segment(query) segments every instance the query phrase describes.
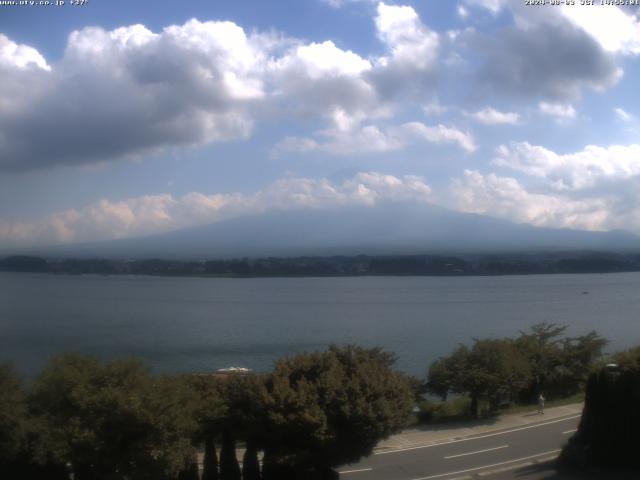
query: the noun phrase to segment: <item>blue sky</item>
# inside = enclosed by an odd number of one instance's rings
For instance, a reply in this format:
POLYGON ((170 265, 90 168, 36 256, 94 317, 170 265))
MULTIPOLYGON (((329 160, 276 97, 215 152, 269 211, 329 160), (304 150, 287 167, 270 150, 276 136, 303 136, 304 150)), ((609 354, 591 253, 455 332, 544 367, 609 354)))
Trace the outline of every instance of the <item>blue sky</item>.
POLYGON ((136 2, 91 0, 83 6, 0 5, 0 196, 0 246, 33 245, 133 237, 280 209, 315 209, 402 202, 437 204, 454 210, 484 214, 533 225, 598 230, 624 229, 640 234, 640 146, 639 142, 640 15, 638 7, 592 6, 526 6, 519 0, 402 1, 385 3, 362 0, 136 2))

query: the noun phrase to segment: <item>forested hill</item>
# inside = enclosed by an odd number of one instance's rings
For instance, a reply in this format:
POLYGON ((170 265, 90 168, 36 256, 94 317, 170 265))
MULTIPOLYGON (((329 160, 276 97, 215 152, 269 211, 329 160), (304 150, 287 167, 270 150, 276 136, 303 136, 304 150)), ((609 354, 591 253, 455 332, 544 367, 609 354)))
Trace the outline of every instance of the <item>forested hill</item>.
POLYGON ((51 259, 29 256, 12 256, 0 259, 0 271, 70 274, 198 276, 270 277, 325 276, 423 275, 444 276, 578 273, 602 273, 640 271, 640 253, 628 253, 573 252, 569 253, 539 253, 445 256, 426 255, 372 256, 363 255, 353 256, 266 258, 188 261, 153 259, 139 260, 89 259, 51 259))

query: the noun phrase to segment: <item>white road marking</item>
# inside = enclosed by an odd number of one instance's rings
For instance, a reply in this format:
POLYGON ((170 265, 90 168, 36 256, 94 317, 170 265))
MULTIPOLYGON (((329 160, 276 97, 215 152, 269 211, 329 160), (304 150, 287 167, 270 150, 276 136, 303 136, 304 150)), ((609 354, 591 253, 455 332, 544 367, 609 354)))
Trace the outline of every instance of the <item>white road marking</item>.
POLYGON ((508 445, 504 445, 500 446, 477 451, 472 452, 453 455, 449 456, 445 456, 444 459, 449 459, 456 458, 464 456, 472 455, 502 449, 507 448, 510 446, 508 445))
POLYGON ((578 430, 576 429, 573 429, 569 430, 562 432, 563 436, 564 435, 576 432, 578 430))
POLYGON ((373 469, 371 468, 365 468, 361 469, 359 469, 340 471, 337 473, 341 474, 345 474, 363 472, 370 471, 373 469))
POLYGON ((442 442, 430 444, 384 451, 374 453, 374 455, 380 455, 396 453, 420 449, 428 448, 455 443, 470 441, 480 439, 496 436, 524 430, 534 428, 536 428, 552 424, 570 420, 581 417, 581 415, 573 415, 575 416, 566 417, 559 419, 542 423, 520 427, 505 431, 498 432, 466 438, 451 440, 447 440, 442 442))
POLYGON ((523 461, 547 455, 555 454, 562 451, 558 449, 537 454, 512 460, 507 461, 484 466, 471 468, 457 471, 423 477, 416 478, 411 480, 428 480, 452 475, 456 475, 470 472, 479 470, 486 469, 509 464, 523 461))

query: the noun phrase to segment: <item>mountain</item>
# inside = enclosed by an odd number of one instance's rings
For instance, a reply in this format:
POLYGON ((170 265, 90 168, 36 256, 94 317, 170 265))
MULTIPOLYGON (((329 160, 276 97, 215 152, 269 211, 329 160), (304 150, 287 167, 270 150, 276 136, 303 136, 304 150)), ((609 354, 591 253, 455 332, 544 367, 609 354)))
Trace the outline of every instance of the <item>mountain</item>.
POLYGON ((373 207, 357 207, 327 210, 286 210, 236 218, 208 225, 145 237, 104 242, 69 245, 31 250, 27 253, 49 256, 125 258, 173 258, 192 259, 270 256, 383 254, 446 254, 529 251, 538 250, 588 250, 617 251, 640 250, 640 237, 623 231, 601 232, 541 228, 480 215, 460 213, 431 205, 400 204, 396 203, 373 207))

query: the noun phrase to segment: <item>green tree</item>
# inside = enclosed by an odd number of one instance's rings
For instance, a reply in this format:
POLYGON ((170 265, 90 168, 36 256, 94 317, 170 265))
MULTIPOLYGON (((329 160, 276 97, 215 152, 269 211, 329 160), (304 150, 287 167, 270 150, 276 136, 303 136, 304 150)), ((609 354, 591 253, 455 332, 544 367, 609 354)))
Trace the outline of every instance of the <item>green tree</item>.
POLYGON ((405 378, 393 370, 394 356, 378 348, 366 349, 350 345, 342 347, 332 346, 325 352, 299 355, 279 361, 266 383, 268 393, 267 397, 268 447, 265 452, 265 480, 269 469, 283 463, 293 465, 300 479, 310 470, 323 472, 331 466, 354 461, 371 452, 378 441, 405 426, 413 405, 413 394, 405 378))
POLYGON ((567 327, 544 322, 532 326, 528 332, 522 332, 516 340, 516 346, 528 361, 531 369, 531 381, 528 387, 521 392, 521 400, 528 401, 534 401, 540 393, 544 392, 545 396, 550 397, 556 395, 566 377, 565 372, 566 356, 564 351, 562 337, 567 327))
POLYGON ((488 401, 491 410, 496 410, 502 400, 509 400, 530 383, 531 371, 527 362, 512 340, 506 339, 491 339, 479 340, 475 339, 471 348, 461 345, 448 357, 441 358, 432 364, 429 370, 429 378, 427 384, 432 393, 445 397, 448 393, 467 394, 471 399, 470 413, 476 417, 479 413, 479 402, 484 399, 488 401))
POLYGON ((216 441, 220 435, 226 418, 228 414, 228 406, 224 399, 223 387, 219 379, 211 375, 192 375, 187 378, 197 400, 197 407, 195 413, 198 426, 195 437, 195 442, 204 446, 204 451, 202 480, 219 480, 219 465, 216 450, 216 441))
POLYGON ((442 357, 433 362, 430 366, 428 372, 428 379, 426 384, 428 392, 438 396, 445 402, 449 394, 457 391, 460 384, 460 375, 468 365, 470 352, 468 347, 461 344, 447 357, 442 357))
POLYGON ((138 360, 121 360, 103 364, 95 358, 74 354, 66 354, 55 358, 35 380, 30 398, 30 402, 38 432, 36 455, 42 459, 52 458, 59 463, 70 463, 76 479, 128 478, 143 479, 174 477, 187 466, 195 451, 191 444, 195 425, 193 410, 193 393, 183 380, 168 377, 154 378, 138 360))
MULTIPOLYGON (((245 444, 245 453, 243 459, 243 468, 242 475, 245 480, 259 478, 260 473, 257 455, 260 447, 264 448, 265 442, 265 431, 268 427, 266 419, 266 401, 267 394, 264 376, 251 374, 253 375, 236 375, 229 378, 223 384, 222 390, 227 412, 225 420, 225 428, 228 445, 233 440, 242 440, 245 444)), ((228 455, 229 464, 227 470, 236 479, 236 461, 235 455, 228 455)))

